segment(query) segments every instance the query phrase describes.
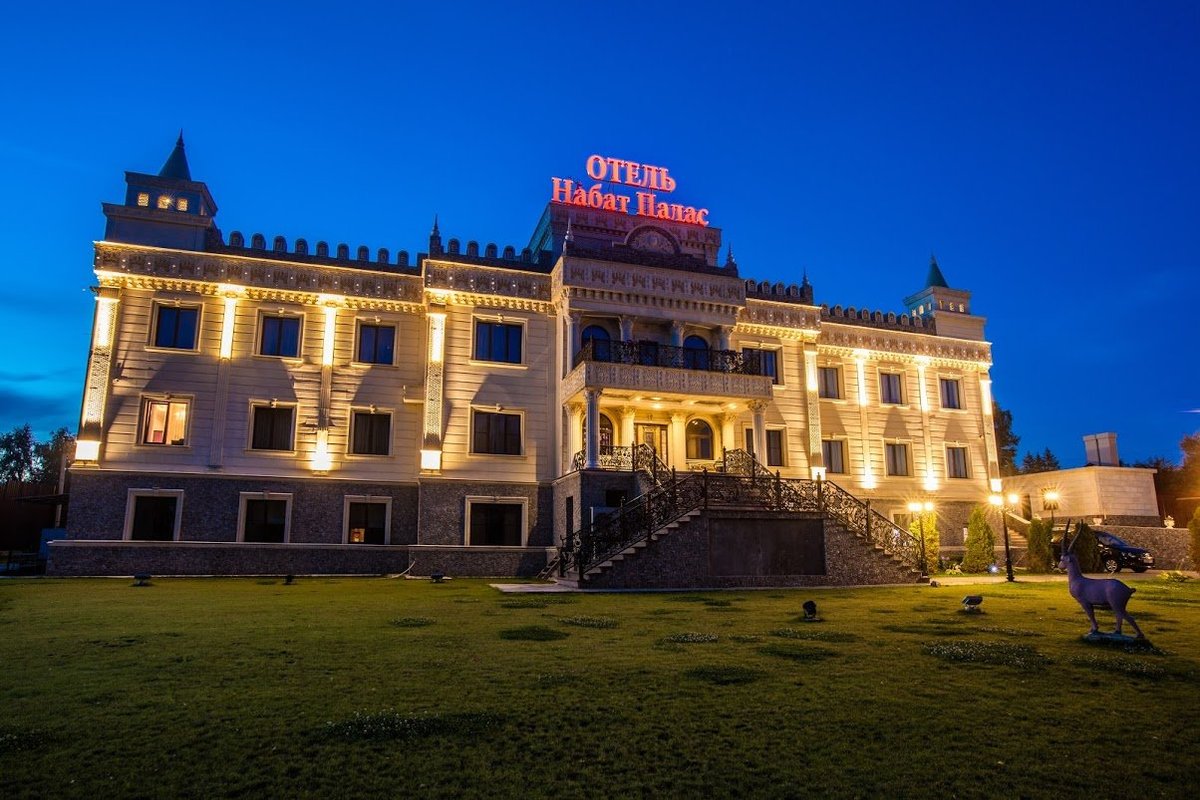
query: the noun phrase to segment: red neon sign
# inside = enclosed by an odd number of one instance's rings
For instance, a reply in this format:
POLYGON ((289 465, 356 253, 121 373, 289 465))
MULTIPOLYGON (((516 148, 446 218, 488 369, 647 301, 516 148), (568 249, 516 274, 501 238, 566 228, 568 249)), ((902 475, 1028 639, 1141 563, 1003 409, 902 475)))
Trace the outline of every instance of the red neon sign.
POLYGON ((667 168, 592 154, 586 161, 587 175, 594 180, 642 189, 634 193, 636 201, 631 210, 631 196, 609 191, 600 183, 587 187, 570 179, 552 177, 552 202, 629 214, 670 221, 707 226, 709 210, 676 203, 661 202, 655 192, 673 192, 677 185, 667 168))

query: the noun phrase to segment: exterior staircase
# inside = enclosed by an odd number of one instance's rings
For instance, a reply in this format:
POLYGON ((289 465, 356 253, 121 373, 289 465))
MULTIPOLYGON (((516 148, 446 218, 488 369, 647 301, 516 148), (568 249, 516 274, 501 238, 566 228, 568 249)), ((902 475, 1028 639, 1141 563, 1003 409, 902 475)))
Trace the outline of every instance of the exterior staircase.
POLYGON ((607 574, 651 552, 658 552, 665 539, 683 530, 706 514, 762 513, 820 520, 866 545, 871 553, 892 563, 891 575, 903 575, 914 582, 926 579, 924 555, 919 539, 870 508, 869 501, 861 501, 828 480, 781 479, 743 450, 728 451, 716 470, 655 479, 652 489, 622 506, 617 512, 593 525, 586 526, 564 538, 557 557, 544 573, 548 577, 556 570, 558 583, 579 588, 604 583, 607 574))

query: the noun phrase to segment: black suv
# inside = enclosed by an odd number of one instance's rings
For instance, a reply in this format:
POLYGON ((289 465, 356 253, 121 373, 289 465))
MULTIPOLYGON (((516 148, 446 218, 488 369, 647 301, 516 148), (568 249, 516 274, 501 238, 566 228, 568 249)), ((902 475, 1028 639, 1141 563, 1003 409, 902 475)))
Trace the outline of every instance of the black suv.
POLYGON ((1154 557, 1148 550, 1130 545, 1114 535, 1101 531, 1096 531, 1096 536, 1099 546, 1101 564, 1104 571, 1110 573, 1117 573, 1123 568, 1128 568, 1139 573, 1155 567, 1154 557))
MULTIPOLYGON (((1097 539, 1101 566, 1104 571, 1110 573, 1117 573, 1124 567, 1140 573, 1155 567, 1154 556, 1145 549, 1130 545, 1112 534, 1097 530, 1095 534, 1097 539)), ((1061 556, 1062 542, 1061 533, 1052 542, 1052 551, 1056 564, 1061 556)))

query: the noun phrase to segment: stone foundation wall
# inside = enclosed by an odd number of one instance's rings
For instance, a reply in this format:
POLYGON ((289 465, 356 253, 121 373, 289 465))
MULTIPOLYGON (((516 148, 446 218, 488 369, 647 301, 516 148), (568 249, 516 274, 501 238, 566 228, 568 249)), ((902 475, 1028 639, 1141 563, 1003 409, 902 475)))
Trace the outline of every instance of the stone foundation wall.
POLYGON ((1190 557, 1190 535, 1188 529, 1113 525, 1106 524, 1096 529, 1111 534, 1134 546, 1149 550, 1155 557, 1156 568, 1176 570, 1196 570, 1197 566, 1190 557))
POLYGON ((409 565, 408 547, 403 546, 228 543, 61 540, 51 543, 47 574, 58 576, 107 576, 146 573, 154 575, 215 575, 396 574, 404 571, 409 565))
POLYGON ((545 567, 551 550, 543 547, 517 548, 419 545, 408 548, 412 566, 410 575, 427 576, 437 571, 452 577, 491 577, 534 576, 545 567))
POLYGON ((288 493, 292 495, 289 543, 338 544, 343 543, 344 499, 348 494, 391 497, 391 545, 415 543, 417 539, 417 489, 416 485, 362 483, 322 479, 305 480, 112 472, 76 469, 71 474, 71 505, 67 528, 71 540, 119 540, 123 538, 128 491, 132 489, 184 490, 179 538, 183 541, 237 542, 240 492, 288 493))
POLYGON ((550 484, 481 482, 452 480, 424 479, 419 484, 419 545, 465 546, 466 518, 466 497, 471 496, 525 499, 527 504, 527 546, 532 547, 550 546, 553 542, 553 490, 550 484))
POLYGON ((640 473, 593 470, 572 472, 553 483, 553 522, 554 538, 552 543, 556 545, 567 533, 579 530, 586 519, 590 519, 590 509, 594 506, 606 506, 606 493, 611 490, 620 490, 626 492, 628 502, 644 492, 643 484, 636 479, 640 473), (568 521, 566 508, 568 497, 573 498, 574 509, 573 518, 568 521))
POLYGON ((659 538, 637 553, 621 561, 584 584, 588 588, 627 589, 652 588, 726 588, 782 586, 834 586, 915 583, 918 577, 914 572, 831 520, 824 520, 825 558, 825 574, 752 576, 716 576, 709 574, 709 519, 820 519, 820 515, 798 515, 769 512, 738 512, 731 514, 708 510, 676 530, 659 538))

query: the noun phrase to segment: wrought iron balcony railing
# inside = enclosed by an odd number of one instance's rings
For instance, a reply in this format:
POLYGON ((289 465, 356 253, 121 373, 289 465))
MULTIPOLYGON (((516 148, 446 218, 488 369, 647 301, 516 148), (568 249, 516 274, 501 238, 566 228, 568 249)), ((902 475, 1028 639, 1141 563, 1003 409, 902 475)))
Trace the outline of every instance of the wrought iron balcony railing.
POLYGON ((573 368, 586 361, 635 365, 750 375, 764 375, 762 361, 753 354, 747 356, 738 351, 716 350, 670 346, 647 341, 615 341, 591 339, 583 344, 573 361, 573 368))

